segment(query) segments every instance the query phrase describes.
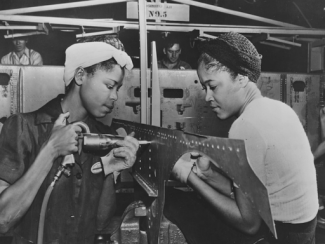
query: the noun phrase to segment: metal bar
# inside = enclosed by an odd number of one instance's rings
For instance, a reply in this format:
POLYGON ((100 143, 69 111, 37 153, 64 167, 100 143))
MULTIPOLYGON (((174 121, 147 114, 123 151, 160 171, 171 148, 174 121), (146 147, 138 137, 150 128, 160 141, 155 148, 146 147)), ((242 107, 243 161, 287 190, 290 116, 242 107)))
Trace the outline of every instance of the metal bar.
POLYGON ((32 31, 34 32, 22 33, 16 33, 4 35, 5 40, 6 39, 10 38, 14 38, 26 36, 42 35, 47 35, 47 33, 43 31, 32 31))
POLYGON ((144 0, 139 0, 139 24, 138 26, 140 34, 140 71, 141 93, 141 123, 146 124, 148 124, 148 117, 147 113, 148 105, 148 91, 147 70, 147 37, 146 14, 146 1, 144 0))
POLYGON ((259 42, 262 44, 271 46, 280 48, 288 50, 292 49, 291 48, 284 45, 282 45, 271 43, 264 41, 259 42))
POLYGON ((115 28, 114 26, 113 30, 105 31, 96 32, 88 33, 77 34, 76 37, 76 38, 80 38, 92 36, 103 35, 108 34, 112 34, 116 33, 121 29, 119 28, 115 28))
POLYGON ((175 2, 181 3, 189 5, 207 9, 232 15, 234 15, 240 17, 258 21, 279 26, 288 27, 299 27, 303 28, 303 27, 283 22, 270 19, 258 16, 240 12, 238 11, 230 10, 225 8, 219 7, 212 5, 190 0, 172 0, 175 2))
POLYGON ((95 27, 104 27, 111 28, 120 26, 120 25, 112 23, 99 22, 87 19, 70 18, 54 17, 31 16, 17 15, 6 15, 0 14, 0 20, 5 21, 16 21, 20 22, 41 23, 46 23, 64 25, 88 26, 95 27))
POLYGON ((149 185, 146 181, 142 179, 141 175, 135 172, 135 173, 132 174, 134 178, 147 193, 150 197, 158 197, 158 191, 149 185))
MULTIPOLYGON (((209 32, 216 32, 214 33, 222 32, 233 31, 241 33, 264 33, 281 34, 285 34, 290 33, 288 34, 307 35, 325 35, 325 29, 312 29, 300 27, 287 27, 261 26, 250 26, 228 25, 222 25, 202 24, 198 24, 192 23, 188 24, 180 23, 173 23, 165 22, 163 23, 147 22, 147 26, 148 30, 162 30, 166 31, 166 27, 171 26, 170 31, 177 31, 186 32, 199 29, 200 31, 209 32)), ((125 26, 125 27, 134 28, 134 25, 138 25, 138 22, 130 21, 112 21, 112 23, 118 23, 125 26)))
MULTIPOLYGON (((51 28, 54 30, 71 31, 80 31, 80 26, 65 26, 51 25, 51 28)), ((84 27, 82 28, 86 31, 90 30, 94 31, 95 30, 97 31, 102 30, 106 30, 108 28, 115 28, 113 27, 84 27)))
MULTIPOLYGON (((193 26, 188 26, 180 24, 171 26, 170 27, 170 23, 164 23, 164 26, 160 26, 155 23, 148 22, 146 28, 147 30, 152 31, 167 31, 188 32, 199 29, 205 32, 218 33, 222 33, 232 31, 244 34, 268 33, 271 34, 294 35, 324 36, 325 36, 325 29, 306 29, 292 28, 256 27, 244 27, 221 25, 207 25, 193 24, 193 26)), ((84 19, 69 18, 51 17, 30 16, 16 15, 0 15, 0 20, 7 21, 14 21, 36 23, 49 23, 53 25, 67 25, 84 26, 102 28, 111 28, 123 25, 125 29, 139 29, 139 25, 137 22, 121 21, 113 21, 109 22, 84 19)), ((53 28, 61 28, 53 26, 53 28)))
POLYGON ((2 10, 1 9, 0 14, 7 14, 5 15, 14 14, 21 14, 38 12, 65 9, 82 7, 95 6, 108 4, 126 2, 131 1, 133 0, 93 0, 91 1, 84 1, 74 2, 70 3, 56 4, 42 6, 23 8, 16 9, 2 10))
MULTIPOLYGON (((147 25, 147 31, 167 31, 184 32, 188 32, 199 29, 205 32, 218 33, 223 33, 231 31, 240 33, 245 34, 257 34, 266 33, 273 34, 294 35, 304 35, 321 36, 325 36, 325 30, 321 29, 273 29, 245 28, 233 27, 235 28, 225 27, 216 28, 214 27, 196 27, 174 26, 159 26, 147 25)), ((138 26, 134 24, 125 24, 123 29, 138 29, 138 26)))
POLYGON ((151 125, 160 127, 161 125, 160 110, 161 112, 160 103, 160 89, 158 73, 157 53, 156 50, 156 42, 152 41, 154 42, 151 42, 151 54, 152 60, 151 64, 152 70, 151 68, 152 83, 151 110, 151 125))
POLYGON ((0 30, 38 30, 38 27, 36 26, 0 26, 0 30))
MULTIPOLYGON (((165 22, 155 23, 157 22, 147 22, 147 25, 164 26, 187 26, 194 27, 192 26, 203 27, 213 27, 217 28, 222 27, 227 27, 234 28, 232 27, 241 28, 261 28, 266 29, 264 28, 271 29, 277 29, 281 28, 283 29, 285 27, 271 26, 250 26, 232 25, 228 25, 208 24, 203 24, 191 23, 165 22)), ((118 21, 110 19, 94 19, 92 20, 99 21, 112 21, 117 23, 128 24, 138 24, 138 22, 132 21, 118 21)), ((301 29, 301 28, 305 29, 307 28, 301 27, 287 27, 285 28, 297 29, 301 29)))
POLYGON ((284 40, 278 38, 272 37, 268 35, 267 39, 265 40, 270 41, 272 41, 281 43, 294 46, 301 47, 301 44, 300 43, 296 43, 284 40))
POLYGON ((214 39, 217 37, 209 34, 207 34, 200 30, 200 37, 204 37, 214 39))

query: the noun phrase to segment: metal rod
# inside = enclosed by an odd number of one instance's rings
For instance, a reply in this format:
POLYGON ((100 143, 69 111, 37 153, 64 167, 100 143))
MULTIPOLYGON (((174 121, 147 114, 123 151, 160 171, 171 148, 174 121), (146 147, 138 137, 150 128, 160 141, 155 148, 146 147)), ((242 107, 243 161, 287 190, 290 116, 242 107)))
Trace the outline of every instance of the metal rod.
POLYGON ((151 63, 151 77, 152 85, 151 106, 151 125, 160 127, 161 125, 160 110, 161 112, 160 103, 160 98, 161 94, 160 93, 160 89, 158 73, 158 64, 156 48, 156 42, 152 41, 154 42, 151 42, 151 58, 152 56, 151 63))
POLYGON ((77 38, 82 38, 84 37, 95 36, 109 34, 113 34, 118 32, 119 30, 119 28, 113 28, 113 30, 105 31, 96 32, 88 33, 77 34, 76 37, 77 38))
MULTIPOLYGON (((295 35, 325 36, 325 29, 290 28, 270 27, 245 27, 222 25, 203 25, 197 24, 189 25, 185 25, 173 23, 164 23, 164 26, 160 25, 156 23, 147 22, 146 29, 150 31, 166 31, 189 32, 195 30, 200 30, 205 32, 218 33, 222 33, 232 31, 244 34, 248 34, 267 33, 272 34, 295 35)), ((121 21, 112 21, 108 22, 85 19, 50 17, 31 16, 17 15, 0 15, 0 20, 7 21, 13 21, 35 23, 50 23, 56 29, 63 29, 67 27, 57 27, 54 25, 83 26, 102 28, 111 28, 123 25, 125 29, 139 29, 139 25, 137 22, 121 21)), ((68 28, 72 29, 71 27, 68 28)))
POLYGON ((0 30, 38 30, 38 27, 36 26, 0 26, 0 30))
POLYGON ((271 43, 265 41, 261 41, 260 43, 266 45, 280 48, 288 50, 292 49, 291 48, 284 45, 282 45, 271 43))
MULTIPOLYGON (((148 31, 167 31, 184 32, 188 32, 199 29, 205 32, 218 33, 223 33, 231 31, 240 33, 245 34, 255 34, 268 33, 272 34, 295 35, 303 35, 324 36, 325 34, 325 30, 319 29, 265 29, 261 29, 255 28, 257 29, 249 28, 238 28, 240 27, 235 28, 223 27, 225 28, 219 27, 221 28, 209 27, 204 27, 200 28, 196 27, 172 26, 158 26, 148 25, 147 28, 148 31)), ((138 25, 129 24, 125 24, 123 29, 138 29, 138 25)))
MULTIPOLYGON (((194 27, 192 26, 203 27, 213 27, 217 28, 221 27, 238 28, 252 28, 275 29, 282 29, 285 27, 273 26, 253 26, 229 25, 209 24, 190 23, 166 22, 157 23, 155 22, 147 22, 147 25, 164 26, 187 26, 194 27)), ((112 21, 116 23, 127 24, 138 24, 138 22, 132 21, 123 21, 108 19, 94 19, 92 20, 99 21, 112 21)), ((307 29, 304 27, 286 27, 284 28, 295 29, 307 29)))
POLYGON ((175 2, 181 3, 189 5, 207 9, 232 15, 233 15, 244 18, 255 20, 257 21, 284 27, 301 27, 299 26, 283 22, 270 19, 258 16, 245 13, 237 11, 231 10, 225 8, 219 7, 212 5, 190 0, 172 0, 175 2))
POLYGON ((104 27, 111 28, 119 26, 121 26, 117 24, 104 22, 95 21, 87 19, 70 18, 54 17, 31 16, 17 15, 8 15, 0 14, 0 20, 5 21, 16 21, 20 22, 41 23, 46 23, 64 25, 88 26, 95 27, 104 27))
MULTIPOLYGON (((173 23, 165 22, 163 23, 147 22, 147 26, 148 30, 159 30, 161 29, 165 31, 167 27, 171 27, 169 31, 177 31, 186 32, 194 30, 198 30, 206 32, 211 32, 218 33, 222 32, 233 31, 241 33, 262 33, 283 34, 287 34, 292 35, 290 34, 305 35, 325 35, 325 29, 312 29, 301 27, 285 27, 263 26, 250 26, 228 25, 199 24, 191 23, 187 24, 181 23, 173 23)), ((110 23, 117 23, 125 27, 130 29, 135 27, 134 26, 138 24, 138 22, 130 21, 113 21, 110 23)))
POLYGON ((102 5, 108 4, 126 2, 131 1, 133 0, 93 0, 91 1, 84 1, 74 2, 70 3, 56 4, 42 6, 23 8, 6 10, 2 10, 1 9, 0 14, 21 14, 38 12, 65 9, 83 7, 93 6, 102 5))
POLYGON ((299 43, 292 42, 284 40, 277 38, 272 37, 268 35, 267 39, 265 40, 270 41, 272 41, 281 43, 294 46, 301 47, 301 44, 299 43))
POLYGON ((12 38, 22 37, 27 36, 42 35, 47 35, 47 33, 46 32, 38 31, 33 31, 35 32, 21 33, 16 33, 4 35, 4 37, 5 39, 12 38))
POLYGON ((141 86, 140 84, 141 92, 141 123, 146 124, 148 124, 149 120, 148 115, 148 90, 147 69, 148 65, 147 64, 147 37, 146 14, 146 0, 139 0, 138 9, 139 7, 139 26, 138 24, 140 35, 139 33, 140 39, 140 78, 141 86))

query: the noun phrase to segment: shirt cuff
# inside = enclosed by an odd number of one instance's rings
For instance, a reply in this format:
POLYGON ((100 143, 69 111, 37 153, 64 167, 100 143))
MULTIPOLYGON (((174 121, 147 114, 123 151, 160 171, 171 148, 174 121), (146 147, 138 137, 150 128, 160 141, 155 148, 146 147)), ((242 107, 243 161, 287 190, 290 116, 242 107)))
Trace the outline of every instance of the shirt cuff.
POLYGON ((116 184, 117 183, 117 179, 120 174, 120 172, 118 171, 114 171, 113 174, 114 183, 116 184))

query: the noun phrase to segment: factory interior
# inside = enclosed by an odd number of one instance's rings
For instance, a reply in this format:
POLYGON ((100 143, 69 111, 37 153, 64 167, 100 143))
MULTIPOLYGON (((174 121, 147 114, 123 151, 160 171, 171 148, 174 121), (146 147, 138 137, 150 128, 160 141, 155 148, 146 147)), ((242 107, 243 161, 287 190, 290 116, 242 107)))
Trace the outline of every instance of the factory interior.
MULTIPOLYGON (((135 137, 140 143, 134 165, 118 173, 113 186, 116 197, 115 212, 111 214, 109 223, 90 240, 70 242, 68 233, 65 241, 54 240, 50 241, 49 236, 55 236, 55 230, 46 226, 53 214, 50 207, 44 209, 50 217, 42 216, 47 182, 40 183, 43 196, 35 195, 43 202, 32 203, 43 207, 37 214, 27 209, 28 221, 22 217, 23 221, 28 222, 32 213, 38 217, 37 242, 25 233, 32 230, 21 226, 36 225, 32 222, 22 225, 17 221, 8 230, 2 231, 5 220, 1 220, 5 198, 2 182, 9 188, 16 185, 17 179, 9 181, 14 173, 9 173, 8 179, 0 172, 0 244, 23 244, 27 243, 48 244, 82 243, 107 244, 176 244, 207 243, 274 244, 281 242, 270 242, 262 237, 253 241, 228 242, 220 240, 195 242, 183 233, 179 224, 171 221, 164 213, 164 205, 170 188, 186 192, 194 192, 193 187, 178 181, 172 176, 173 168, 180 157, 193 161, 193 151, 205 153, 211 160, 212 168, 221 168, 221 174, 232 181, 232 188, 240 189, 257 212, 262 225, 277 239, 276 221, 268 190, 256 174, 247 157, 245 144, 243 140, 227 139, 237 117, 232 115, 222 119, 207 104, 207 92, 213 90, 204 86, 199 70, 200 64, 201 46, 211 40, 222 38, 225 33, 239 33, 250 41, 261 56, 261 71, 256 85, 262 96, 282 103, 295 112, 310 146, 309 151, 310 155, 316 151, 325 139, 325 134, 322 130, 322 121, 325 127, 325 85, 325 0, 108 0, 0 0, 0 106, 0 171, 8 167, 5 155, 9 149, 1 149, 7 143, 2 140, 9 134, 5 131, 10 125, 10 117, 36 111, 59 95, 69 93, 64 80, 67 70, 67 48, 77 44, 105 42, 127 53, 133 64, 133 68, 123 73, 123 85, 117 88, 118 98, 106 116, 95 119, 114 130, 122 127, 125 132, 122 138, 134 131, 135 137), (172 37, 178 41, 180 59, 190 68, 160 68, 161 63, 168 59, 166 41, 172 37), (22 39, 29 50, 28 63, 22 64, 3 62, 9 54, 12 59, 16 43, 22 39), (36 56, 40 63, 36 64, 31 58, 36 56), (227 165, 223 160, 233 162, 227 165)), ((325 155, 320 155, 311 166, 316 172, 318 204, 314 241, 293 243, 325 244, 325 155)), ((86 145, 86 140, 104 140, 105 135, 95 134, 81 122, 80 126, 83 136, 83 145, 79 145, 79 155, 90 153, 103 156, 98 150, 86 145)), ((74 182, 87 180, 83 173, 73 174, 74 182)), ((58 197, 60 182, 60 175, 52 196, 58 197)), ((100 186, 93 180, 90 190, 99 191, 100 186)), ((25 165, 18 169, 27 175, 28 171, 25 165)), ((54 205, 49 195, 49 207, 54 205)), ((196 230, 206 228, 198 224, 196 230)), ((85 209, 98 207, 84 205, 85 209)), ((282 131, 290 130, 283 125, 282 131)), ((67 170, 63 168, 61 173, 65 174, 67 170)), ((81 230, 76 236, 83 235, 81 230)), ((76 154, 71 160, 77 160, 76 154)))

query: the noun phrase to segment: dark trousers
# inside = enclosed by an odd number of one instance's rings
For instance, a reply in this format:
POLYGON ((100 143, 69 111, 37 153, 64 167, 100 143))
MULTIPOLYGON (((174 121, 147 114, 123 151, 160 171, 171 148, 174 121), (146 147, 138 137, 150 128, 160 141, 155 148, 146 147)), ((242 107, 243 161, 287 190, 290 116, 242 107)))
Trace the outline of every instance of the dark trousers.
POLYGON ((277 229, 278 240, 276 241, 273 236, 269 236, 268 240, 269 240, 270 243, 283 244, 315 244, 315 231, 317 223, 317 218, 315 217, 314 219, 308 222, 300 224, 293 224, 283 223, 276 221, 275 220, 276 231, 277 229))
POLYGON ((264 223, 255 235, 248 235, 228 225, 226 221, 212 209, 206 201, 202 199, 194 192, 183 192, 169 187, 166 190, 166 195, 164 213, 165 217, 178 226, 184 235, 189 244, 257 244, 261 243, 276 244, 315 244, 315 235, 316 219, 307 223, 298 225, 290 224, 283 224, 276 221, 276 227, 278 235, 278 240, 275 239, 270 232, 264 223))

